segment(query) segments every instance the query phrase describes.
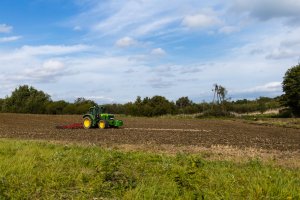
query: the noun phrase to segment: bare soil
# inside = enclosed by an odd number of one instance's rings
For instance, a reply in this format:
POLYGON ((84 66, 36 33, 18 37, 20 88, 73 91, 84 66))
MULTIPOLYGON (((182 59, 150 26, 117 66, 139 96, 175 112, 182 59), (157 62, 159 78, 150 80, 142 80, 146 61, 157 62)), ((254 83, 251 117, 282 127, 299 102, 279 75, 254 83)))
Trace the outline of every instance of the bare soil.
POLYGON ((245 149, 252 148, 264 150, 285 151, 300 151, 300 129, 289 128, 270 126, 263 126, 255 124, 249 124, 239 120, 223 120, 201 119, 179 119, 143 118, 127 117, 121 118, 124 122, 124 127, 117 129, 108 129, 102 130, 97 128, 88 130, 82 129, 57 129, 56 126, 74 123, 81 123, 82 119, 80 115, 42 115, 20 114, 0 114, 0 138, 11 138, 32 139, 56 141, 69 142, 75 142, 104 145, 113 145, 162 146, 189 147, 208 148, 218 146, 229 146, 233 148, 245 149))

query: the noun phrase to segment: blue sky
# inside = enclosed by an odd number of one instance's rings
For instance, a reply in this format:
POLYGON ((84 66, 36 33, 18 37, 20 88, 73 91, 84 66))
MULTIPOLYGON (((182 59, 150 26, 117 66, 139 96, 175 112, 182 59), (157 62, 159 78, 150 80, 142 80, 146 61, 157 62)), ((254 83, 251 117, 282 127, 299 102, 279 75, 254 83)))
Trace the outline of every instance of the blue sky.
POLYGON ((167 1, 149 0, 47 0, 0 0, 0 98, 7 96, 19 85, 28 84, 51 95, 54 100, 62 99, 70 101, 82 96, 100 103, 122 103, 135 100, 138 95, 143 97, 157 95, 162 95, 173 101, 185 95, 196 102, 211 100, 213 95, 211 89, 215 83, 225 86, 228 91, 228 96, 234 99, 264 96, 274 97, 281 94, 281 84, 285 71, 298 63, 300 52, 300 0, 239 0, 217 1, 188 0, 184 1, 174 0, 167 1))

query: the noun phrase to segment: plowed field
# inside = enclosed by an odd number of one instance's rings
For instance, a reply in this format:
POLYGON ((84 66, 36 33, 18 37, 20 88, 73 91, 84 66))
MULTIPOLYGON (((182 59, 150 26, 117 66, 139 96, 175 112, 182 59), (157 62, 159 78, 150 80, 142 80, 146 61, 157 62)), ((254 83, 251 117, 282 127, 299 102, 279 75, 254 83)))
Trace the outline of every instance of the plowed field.
POLYGON ((94 129, 87 130, 81 129, 76 129, 72 130, 64 129, 56 129, 56 125, 61 125, 81 122, 82 118, 77 115, 73 116, 63 115, 41 115, 19 114, 0 114, 0 138, 38 139, 56 141, 79 142, 111 145, 109 144, 148 145, 162 145, 189 146, 210 147, 214 145, 223 145, 241 148, 256 148, 268 150, 293 151, 300 151, 300 129, 256 125, 244 123, 238 120, 221 120, 199 119, 171 119, 149 118, 137 118, 129 117, 121 118, 124 122, 124 127, 117 129, 104 129, 106 130, 94 129))

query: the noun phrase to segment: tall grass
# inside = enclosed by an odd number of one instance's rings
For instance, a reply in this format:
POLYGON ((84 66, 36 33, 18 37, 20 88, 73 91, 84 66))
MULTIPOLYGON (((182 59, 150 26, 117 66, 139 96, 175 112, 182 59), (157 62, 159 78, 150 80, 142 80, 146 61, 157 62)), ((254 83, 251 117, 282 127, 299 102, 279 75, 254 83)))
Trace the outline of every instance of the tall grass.
POLYGON ((300 199, 300 169, 289 169, 263 164, 258 160, 250 160, 246 163, 240 164, 227 161, 208 161, 199 156, 183 154, 172 156, 138 152, 132 152, 126 153, 115 150, 111 150, 93 146, 83 147, 85 146, 53 144, 43 142, 23 141, 0 139, 0 199, 85 199, 102 198, 125 199, 300 199))

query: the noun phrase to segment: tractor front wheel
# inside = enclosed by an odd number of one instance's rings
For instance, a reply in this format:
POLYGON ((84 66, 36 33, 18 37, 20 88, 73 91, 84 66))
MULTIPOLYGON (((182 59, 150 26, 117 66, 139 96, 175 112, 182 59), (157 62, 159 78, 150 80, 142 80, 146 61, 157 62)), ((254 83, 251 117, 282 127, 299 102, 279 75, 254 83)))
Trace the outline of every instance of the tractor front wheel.
POLYGON ((87 129, 91 128, 92 124, 92 121, 89 117, 85 117, 83 121, 83 126, 86 130, 87 129))
POLYGON ((100 129, 104 129, 108 127, 108 125, 106 121, 105 120, 101 120, 98 122, 98 126, 100 129))

